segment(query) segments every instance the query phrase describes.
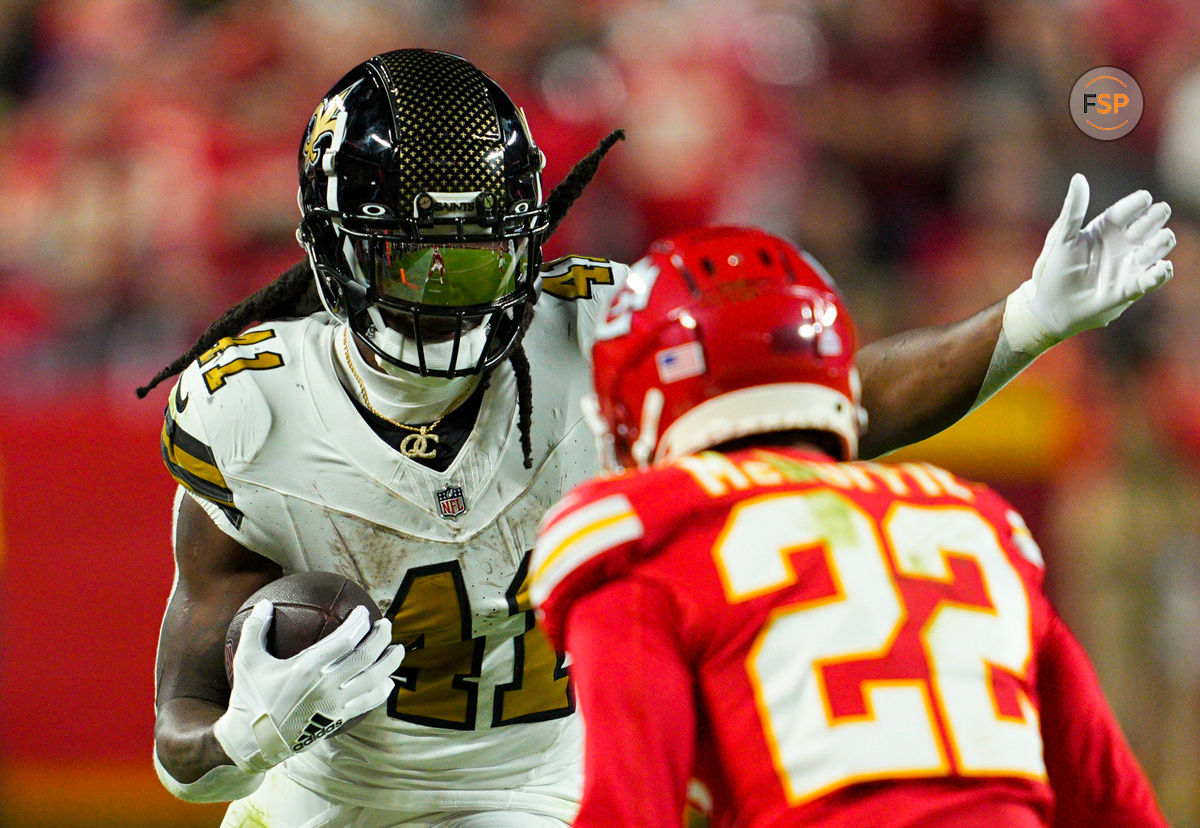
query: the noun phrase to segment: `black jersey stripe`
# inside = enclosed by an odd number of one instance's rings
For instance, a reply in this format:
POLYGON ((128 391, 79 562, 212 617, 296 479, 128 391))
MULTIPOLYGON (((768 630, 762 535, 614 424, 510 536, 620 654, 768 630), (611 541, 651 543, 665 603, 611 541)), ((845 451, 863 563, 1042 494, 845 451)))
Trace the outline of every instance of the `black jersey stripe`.
POLYGON ((233 507, 233 495, 215 462, 212 449, 182 429, 168 414, 164 422, 161 437, 161 449, 163 460, 172 476, 181 484, 198 494, 220 505, 233 507))
POLYGON ((176 481, 193 492, 221 506, 233 507, 232 492, 228 489, 217 486, 206 480, 197 476, 175 461, 168 445, 165 441, 162 446, 162 457, 169 472, 176 481))

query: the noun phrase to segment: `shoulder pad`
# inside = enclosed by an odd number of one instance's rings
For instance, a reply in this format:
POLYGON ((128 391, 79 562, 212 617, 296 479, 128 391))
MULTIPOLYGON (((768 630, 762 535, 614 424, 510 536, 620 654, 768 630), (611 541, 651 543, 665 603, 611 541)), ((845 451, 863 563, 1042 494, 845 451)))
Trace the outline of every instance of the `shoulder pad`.
POLYGON ((617 281, 616 271, 624 266, 605 259, 580 256, 568 256, 543 263, 541 270, 541 288, 543 292, 564 300, 570 301, 593 298, 594 290, 593 286, 614 286, 617 281))
POLYGON ((1040 571, 1045 567, 1043 554, 1021 514, 1000 494, 986 485, 963 480, 965 485, 969 485, 975 498, 975 506, 986 519, 1000 532, 1002 537, 1006 535, 1021 557, 1040 571))
POLYGON ((630 501, 619 491, 601 495, 593 490, 589 493, 576 491, 568 495, 567 502, 554 509, 543 524, 530 559, 531 599, 540 608, 543 629, 557 648, 562 649, 563 623, 570 605, 580 597, 611 578, 620 577, 633 565, 636 544, 643 536, 643 526, 630 501))
POLYGON ((272 417, 269 404, 258 384, 238 375, 244 371, 264 370, 285 365, 285 357, 272 329, 253 329, 239 337, 224 339, 186 368, 174 387, 165 410, 161 439, 163 459, 173 477, 187 489, 223 507, 232 508, 235 496, 225 475, 235 474, 253 460, 263 445, 271 429, 272 417))

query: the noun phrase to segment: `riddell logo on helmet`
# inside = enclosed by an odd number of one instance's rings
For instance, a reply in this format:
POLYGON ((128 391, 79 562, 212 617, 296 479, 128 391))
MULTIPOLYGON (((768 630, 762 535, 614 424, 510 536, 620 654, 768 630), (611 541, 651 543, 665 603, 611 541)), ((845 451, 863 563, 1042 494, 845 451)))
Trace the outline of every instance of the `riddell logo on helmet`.
POLYGON ((633 314, 644 309, 648 304, 651 292, 660 274, 660 267, 648 259, 642 259, 632 265, 622 287, 614 297, 606 315, 597 325, 594 335, 598 341, 613 339, 626 334, 631 331, 633 314))

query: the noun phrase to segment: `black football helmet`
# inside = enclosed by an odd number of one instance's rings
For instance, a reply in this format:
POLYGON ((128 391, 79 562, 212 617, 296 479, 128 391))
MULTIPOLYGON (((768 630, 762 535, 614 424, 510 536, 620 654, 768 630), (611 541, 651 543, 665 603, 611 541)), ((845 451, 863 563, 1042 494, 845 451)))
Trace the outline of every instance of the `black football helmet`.
POLYGON ((299 149, 299 201, 303 217, 297 235, 309 258, 324 305, 389 366, 428 376, 453 377, 483 372, 507 357, 536 298, 535 283, 548 222, 539 178, 545 158, 534 144, 522 112, 493 80, 462 57, 438 51, 406 49, 380 54, 355 67, 331 88, 314 111, 299 149))

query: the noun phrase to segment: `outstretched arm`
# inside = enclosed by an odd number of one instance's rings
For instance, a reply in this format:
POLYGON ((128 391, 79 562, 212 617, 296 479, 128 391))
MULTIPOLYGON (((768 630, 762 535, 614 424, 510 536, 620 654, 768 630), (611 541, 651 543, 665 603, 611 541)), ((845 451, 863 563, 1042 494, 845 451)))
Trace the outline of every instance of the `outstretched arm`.
POLYGON ((959 323, 909 331, 864 346, 855 357, 863 383, 862 403, 868 414, 868 428, 860 440, 859 456, 870 458, 929 437, 947 428, 967 414, 975 405, 1000 335, 1005 302, 998 303, 959 323))
POLYGON ((1167 203, 1153 203, 1149 193, 1141 190, 1118 200, 1083 228, 1089 197, 1088 181, 1078 173, 1072 178, 1060 216, 1051 227, 1031 277, 1005 300, 959 323, 904 333, 866 346, 856 355, 863 382, 863 404, 869 414, 868 428, 860 443, 860 455, 871 458, 932 435, 948 427, 991 396, 1054 344, 1083 330, 1105 326, 1140 297, 1171 279, 1172 264, 1163 258, 1175 247, 1175 235, 1164 226, 1171 213, 1167 203))

